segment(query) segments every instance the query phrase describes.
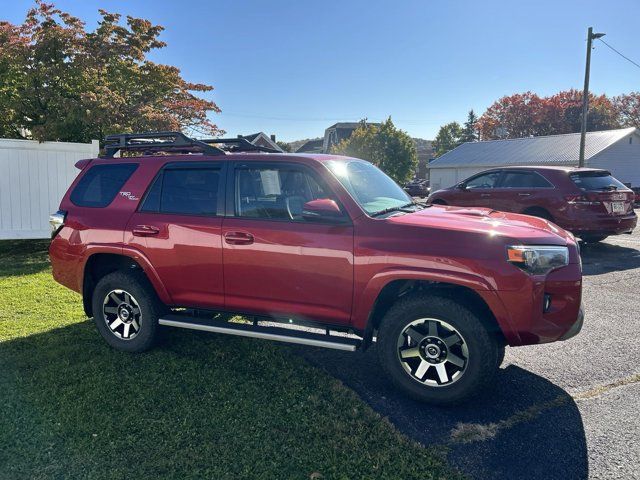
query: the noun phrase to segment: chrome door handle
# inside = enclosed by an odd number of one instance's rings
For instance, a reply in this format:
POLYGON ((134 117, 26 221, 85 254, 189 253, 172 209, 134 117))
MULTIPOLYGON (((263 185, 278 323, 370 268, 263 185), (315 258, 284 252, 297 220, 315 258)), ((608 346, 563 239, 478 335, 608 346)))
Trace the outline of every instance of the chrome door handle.
POLYGON ((134 236, 153 236, 158 235, 160 231, 157 227, 149 225, 138 225, 133 228, 132 232, 134 236))
POLYGON ((254 237, 250 233, 244 232, 226 232, 224 235, 225 242, 231 245, 248 245, 254 243, 254 237))
POLYGON ((483 193, 479 196, 483 198, 491 197, 491 194, 487 193, 483 193))
POLYGON ((531 195, 530 193, 518 193, 519 196, 523 197, 527 197, 531 195))

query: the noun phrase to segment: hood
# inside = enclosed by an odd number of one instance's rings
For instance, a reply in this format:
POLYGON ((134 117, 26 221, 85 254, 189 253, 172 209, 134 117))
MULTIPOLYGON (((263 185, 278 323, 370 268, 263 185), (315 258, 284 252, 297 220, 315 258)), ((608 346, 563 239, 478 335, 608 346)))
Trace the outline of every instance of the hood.
POLYGON ((431 228, 481 233, 508 238, 515 242, 524 244, 563 245, 573 242, 573 235, 545 219, 518 214, 497 211, 488 208, 470 207, 461 207, 434 205, 428 208, 412 213, 401 214, 390 217, 387 220, 395 224, 427 227, 431 228))

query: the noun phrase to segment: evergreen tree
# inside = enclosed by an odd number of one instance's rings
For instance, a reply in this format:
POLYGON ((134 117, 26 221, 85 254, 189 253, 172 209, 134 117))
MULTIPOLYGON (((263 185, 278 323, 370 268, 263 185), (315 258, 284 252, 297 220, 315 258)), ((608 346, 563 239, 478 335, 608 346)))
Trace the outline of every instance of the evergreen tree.
POLYGON ((473 142, 478 141, 477 121, 478 119, 472 108, 468 113, 468 117, 467 120, 464 124, 463 132, 460 141, 461 143, 468 142, 473 142))

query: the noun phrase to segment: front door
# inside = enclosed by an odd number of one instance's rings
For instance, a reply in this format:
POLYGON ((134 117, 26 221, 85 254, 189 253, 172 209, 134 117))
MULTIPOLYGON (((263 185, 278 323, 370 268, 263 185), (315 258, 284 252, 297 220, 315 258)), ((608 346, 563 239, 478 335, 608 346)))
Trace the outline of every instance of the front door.
POLYGON ((496 186, 501 173, 500 171, 492 171, 472 177, 464 182, 463 188, 459 189, 455 199, 451 203, 452 205, 474 207, 482 207, 495 208, 494 204, 495 200, 494 195, 495 192, 494 187, 496 186))
POLYGON ((224 308, 222 253, 222 215, 224 211, 224 178, 222 164, 214 162, 182 162, 166 165, 159 173, 137 212, 133 214, 127 227, 126 242, 142 251, 148 258, 168 291, 174 305, 209 308, 224 308))
POLYGON ((227 215, 223 222, 223 243, 225 302, 227 310, 304 320, 312 320, 345 325, 350 322, 353 288, 353 228, 346 212, 343 218, 328 222, 303 216, 303 205, 310 200, 329 198, 337 200, 317 174, 308 167, 298 164, 246 162, 237 164, 229 173, 227 201, 227 215))

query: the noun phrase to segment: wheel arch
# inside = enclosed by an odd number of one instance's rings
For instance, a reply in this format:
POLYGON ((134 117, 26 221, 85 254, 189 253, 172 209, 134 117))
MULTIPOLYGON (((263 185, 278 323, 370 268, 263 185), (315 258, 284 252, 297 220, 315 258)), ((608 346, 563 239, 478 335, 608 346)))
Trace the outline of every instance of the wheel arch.
POLYGON ((99 280, 106 275, 115 271, 125 271, 132 270, 137 271, 144 275, 154 289, 159 299, 166 304, 170 303, 171 299, 155 270, 147 259, 137 251, 128 249, 105 249, 95 248, 87 256, 83 266, 81 290, 85 314, 89 317, 93 316, 92 305, 92 299, 93 291, 99 280))
POLYGON ((486 296, 481 294, 474 288, 461 282, 414 278, 396 278, 385 283, 379 291, 375 298, 369 312, 363 334, 363 348, 365 349, 372 343, 372 339, 386 313, 397 300, 406 294, 425 292, 452 299, 478 314, 486 329, 498 338, 499 342, 504 345, 510 343, 511 329, 504 329, 504 321, 499 321, 495 313, 486 300, 486 296))
POLYGON ((549 210, 543 207, 537 206, 531 206, 524 209, 521 213, 525 215, 535 216, 538 217, 543 218, 550 221, 554 221, 554 217, 549 211, 549 210))

